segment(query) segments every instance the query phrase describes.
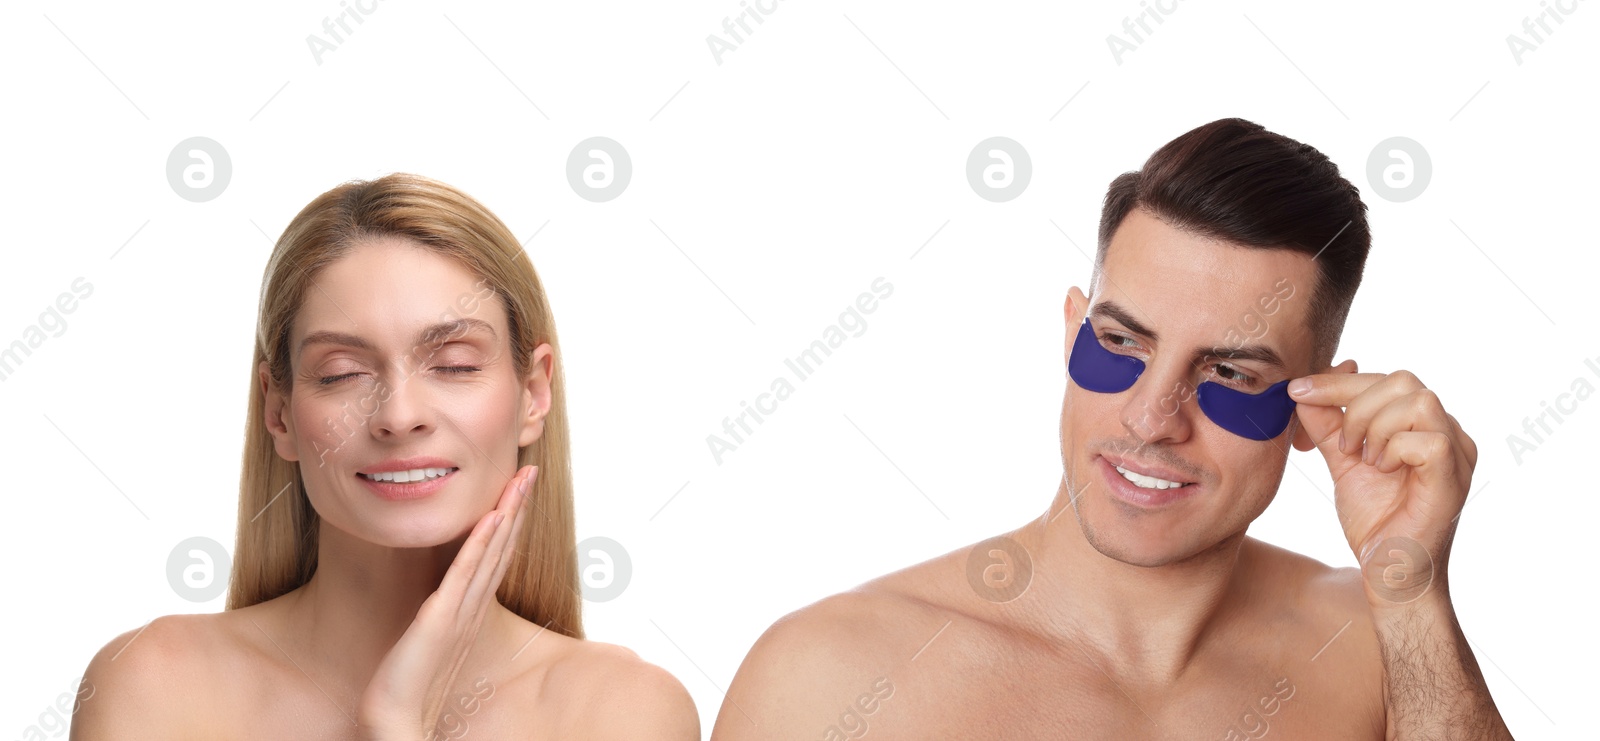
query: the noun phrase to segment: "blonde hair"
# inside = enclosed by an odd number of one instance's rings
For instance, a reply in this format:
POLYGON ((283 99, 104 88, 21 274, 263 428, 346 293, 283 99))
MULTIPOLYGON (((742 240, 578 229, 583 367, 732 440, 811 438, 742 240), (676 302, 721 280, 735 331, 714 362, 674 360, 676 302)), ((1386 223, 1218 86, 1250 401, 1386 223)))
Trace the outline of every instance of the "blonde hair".
POLYGON ((300 212, 282 233, 265 270, 261 291, 242 466, 237 536, 226 608, 236 609, 272 599, 304 585, 316 570, 319 518, 306 495, 298 464, 279 458, 264 423, 265 400, 257 369, 266 361, 277 387, 292 393, 288 332, 317 271, 346 255, 358 240, 388 236, 401 237, 460 262, 500 297, 508 311, 511 351, 518 378, 526 378, 534 349, 543 342, 551 345, 550 407, 539 439, 518 451, 518 466, 538 465, 538 474, 530 495, 535 499, 497 595, 503 605, 529 621, 572 637, 583 638, 575 537, 569 433, 559 344, 546 294, 528 256, 504 223, 462 191, 424 177, 398 172, 372 181, 347 182, 317 197, 300 212))

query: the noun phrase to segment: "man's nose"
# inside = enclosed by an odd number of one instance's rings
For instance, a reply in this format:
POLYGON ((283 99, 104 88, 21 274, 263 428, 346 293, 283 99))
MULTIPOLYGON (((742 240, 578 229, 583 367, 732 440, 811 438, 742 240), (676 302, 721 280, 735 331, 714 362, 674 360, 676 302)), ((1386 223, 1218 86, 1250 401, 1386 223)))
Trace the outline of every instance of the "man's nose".
POLYGON ((1183 374, 1175 372, 1153 373, 1148 369, 1129 392, 1131 395, 1122 410, 1122 421, 1125 427, 1143 443, 1176 443, 1185 441, 1192 433, 1192 415, 1194 411, 1194 387, 1183 374))

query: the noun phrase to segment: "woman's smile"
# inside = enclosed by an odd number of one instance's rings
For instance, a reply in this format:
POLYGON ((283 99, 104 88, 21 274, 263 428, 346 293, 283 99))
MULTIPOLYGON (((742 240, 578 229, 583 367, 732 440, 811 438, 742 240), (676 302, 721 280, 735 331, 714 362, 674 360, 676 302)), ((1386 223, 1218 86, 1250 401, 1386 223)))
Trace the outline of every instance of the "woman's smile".
POLYGON ((402 482, 392 481, 375 481, 365 477, 358 477, 363 484, 380 497, 392 501, 420 499, 431 495, 443 487, 454 475, 457 469, 451 469, 443 475, 419 481, 402 482))
POLYGON ((402 459, 390 458, 356 473, 356 477, 370 490, 381 498, 392 501, 418 499, 426 497, 441 489, 460 469, 452 461, 434 457, 413 457, 402 459))

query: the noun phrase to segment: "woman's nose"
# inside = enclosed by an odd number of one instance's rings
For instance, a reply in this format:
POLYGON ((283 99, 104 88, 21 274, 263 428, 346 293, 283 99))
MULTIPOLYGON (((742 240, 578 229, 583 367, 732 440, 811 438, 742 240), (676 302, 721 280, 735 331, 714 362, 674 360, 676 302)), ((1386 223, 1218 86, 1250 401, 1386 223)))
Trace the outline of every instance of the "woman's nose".
POLYGON ((376 410, 369 422, 372 435, 379 438, 412 434, 431 429, 428 400, 425 385, 406 375, 402 375, 395 381, 384 380, 385 392, 380 398, 376 410))

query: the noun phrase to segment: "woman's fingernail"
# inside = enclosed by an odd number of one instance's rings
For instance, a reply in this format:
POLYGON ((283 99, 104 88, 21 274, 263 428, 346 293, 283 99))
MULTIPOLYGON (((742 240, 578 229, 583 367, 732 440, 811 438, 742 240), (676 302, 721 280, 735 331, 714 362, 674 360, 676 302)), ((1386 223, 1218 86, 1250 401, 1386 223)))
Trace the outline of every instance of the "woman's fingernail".
POLYGON ((503 513, 497 513, 495 517, 495 528, 501 525, 505 517, 503 513))

